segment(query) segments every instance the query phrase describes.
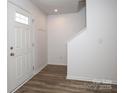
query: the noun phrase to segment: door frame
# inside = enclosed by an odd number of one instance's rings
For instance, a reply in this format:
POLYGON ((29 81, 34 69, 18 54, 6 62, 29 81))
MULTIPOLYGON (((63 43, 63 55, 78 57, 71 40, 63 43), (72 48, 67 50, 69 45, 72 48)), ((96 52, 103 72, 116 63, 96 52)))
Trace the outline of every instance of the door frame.
MULTIPOLYGON (((23 8, 21 6, 14 3, 10 1, 7 2, 7 6, 10 4, 14 5, 14 6, 19 8, 25 11, 31 15, 30 18, 31 18, 31 22, 32 36, 32 47, 33 45, 32 49, 34 49, 32 51, 33 55, 32 53, 33 57, 33 63, 32 66, 33 64, 33 69, 32 76, 30 77, 26 80, 20 85, 15 88, 11 93, 13 93, 21 87, 32 78, 35 74, 35 59, 36 61, 35 56, 35 35, 34 22, 34 18, 32 14, 30 12, 23 8)), ((7 45, 7 70, 8 68, 8 64, 9 62, 8 57, 10 54, 8 48, 9 50, 9 45, 7 45)), ((7 30, 7 36, 8 38, 9 33, 8 29, 7 30)), ((7 93, 10 93, 8 90, 7 88, 7 93)), ((7 40, 7 44, 11 44, 8 42, 7 40)), ((7 78, 7 82, 8 84, 8 80, 7 78)), ((8 70, 6 71, 8 72, 8 70)), ((8 73, 6 74, 8 75, 8 73)), ((8 28, 8 25, 7 27, 8 28)))

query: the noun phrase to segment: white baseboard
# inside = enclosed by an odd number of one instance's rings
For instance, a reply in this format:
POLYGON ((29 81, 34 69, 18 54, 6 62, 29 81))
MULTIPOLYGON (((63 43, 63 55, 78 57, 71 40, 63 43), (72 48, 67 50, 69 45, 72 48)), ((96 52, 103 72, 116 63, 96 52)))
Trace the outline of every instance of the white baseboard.
POLYGON ((32 79, 34 75, 33 75, 25 81, 15 89, 10 93, 14 93, 20 88, 27 82, 31 79, 32 79))
POLYGON ((53 64, 49 63, 48 65, 58 65, 63 66, 67 66, 67 64, 53 64))
POLYGON ((34 73, 35 76, 37 74, 47 66, 47 64, 44 65, 40 68, 35 70, 34 73))
POLYGON ((46 64, 39 69, 35 71, 34 72, 32 76, 25 81, 15 89, 10 93, 13 93, 15 92, 20 88, 31 79, 37 74, 44 68, 48 65, 46 64))
POLYGON ((72 80, 76 80, 87 81, 99 83, 109 84, 113 84, 117 85, 117 81, 110 80, 102 79, 95 79, 88 77, 77 76, 71 75, 67 75, 67 79, 72 80))

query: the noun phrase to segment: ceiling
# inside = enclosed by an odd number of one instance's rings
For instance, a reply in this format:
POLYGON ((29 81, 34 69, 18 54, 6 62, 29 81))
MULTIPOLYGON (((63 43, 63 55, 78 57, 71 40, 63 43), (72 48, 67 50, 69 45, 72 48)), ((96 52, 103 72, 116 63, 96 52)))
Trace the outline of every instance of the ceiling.
POLYGON ((31 0, 34 4, 38 6, 42 11, 49 15, 61 14, 70 13, 74 13, 79 11, 80 5, 85 3, 85 0, 31 0), (58 9, 58 12, 54 12, 54 9, 58 9))

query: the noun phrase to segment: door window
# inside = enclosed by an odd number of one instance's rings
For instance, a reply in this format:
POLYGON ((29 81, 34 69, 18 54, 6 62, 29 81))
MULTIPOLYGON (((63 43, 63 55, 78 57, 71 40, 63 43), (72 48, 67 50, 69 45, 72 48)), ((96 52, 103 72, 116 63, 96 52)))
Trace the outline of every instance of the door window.
POLYGON ((15 15, 15 20, 16 22, 28 25, 29 23, 29 17, 22 14, 16 12, 15 15))

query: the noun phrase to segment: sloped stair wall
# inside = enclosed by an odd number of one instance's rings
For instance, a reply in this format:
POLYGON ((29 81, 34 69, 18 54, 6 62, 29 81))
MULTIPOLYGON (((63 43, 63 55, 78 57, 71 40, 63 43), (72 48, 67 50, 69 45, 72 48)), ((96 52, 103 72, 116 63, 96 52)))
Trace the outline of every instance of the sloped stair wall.
POLYGON ((116 8, 116 4, 117 4, 116 0, 86 0, 87 21, 87 27, 84 29, 82 29, 81 33, 80 33, 73 38, 74 39, 69 40, 67 48, 68 60, 68 64, 67 62, 68 67, 67 74, 67 79, 81 80, 108 83, 116 84, 117 82, 117 45, 116 47, 117 41, 117 24, 116 8))

